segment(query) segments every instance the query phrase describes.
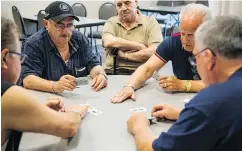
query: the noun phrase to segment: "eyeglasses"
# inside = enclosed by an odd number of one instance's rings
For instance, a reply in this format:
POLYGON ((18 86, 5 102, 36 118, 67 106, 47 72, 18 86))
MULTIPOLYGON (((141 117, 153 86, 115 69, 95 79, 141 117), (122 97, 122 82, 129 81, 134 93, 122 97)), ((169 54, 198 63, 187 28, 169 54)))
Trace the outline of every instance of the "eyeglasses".
POLYGON ((74 29, 74 25, 72 24, 64 25, 66 24, 57 24, 59 23, 55 24, 55 26, 57 29, 58 30, 62 31, 66 28, 70 29, 68 30, 73 30, 74 29))
MULTIPOLYGON (((197 55, 210 48, 206 48, 202 50, 196 54, 188 58, 189 63, 194 67, 198 66, 197 65, 196 58, 197 55)), ((215 56, 217 55, 212 51, 211 51, 214 57, 215 56)))
POLYGON ((25 59, 27 56, 27 55, 16 52, 10 51, 8 53, 17 55, 21 58, 20 59, 21 64, 25 59))

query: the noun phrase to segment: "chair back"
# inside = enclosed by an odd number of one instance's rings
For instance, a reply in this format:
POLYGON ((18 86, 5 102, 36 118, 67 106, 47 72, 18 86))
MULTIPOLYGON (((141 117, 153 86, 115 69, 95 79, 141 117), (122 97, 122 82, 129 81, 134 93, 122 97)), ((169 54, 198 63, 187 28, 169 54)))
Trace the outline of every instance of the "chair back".
POLYGON ((22 17, 17 7, 16 6, 12 6, 12 13, 14 21, 19 29, 20 35, 20 37, 23 37, 27 35, 27 31, 22 17))
POLYGON ((76 3, 72 5, 72 7, 73 11, 76 16, 85 17, 87 16, 87 12, 85 6, 81 3, 76 3))
POLYGON ((38 23, 38 30, 39 30, 44 27, 43 22, 43 18, 44 20, 46 13, 45 15, 45 10, 40 10, 38 13, 37 17, 38 23))
POLYGON ((102 4, 100 8, 99 9, 99 19, 108 20, 109 18, 117 15, 117 11, 115 6, 114 4, 110 2, 105 2, 107 3, 102 4))

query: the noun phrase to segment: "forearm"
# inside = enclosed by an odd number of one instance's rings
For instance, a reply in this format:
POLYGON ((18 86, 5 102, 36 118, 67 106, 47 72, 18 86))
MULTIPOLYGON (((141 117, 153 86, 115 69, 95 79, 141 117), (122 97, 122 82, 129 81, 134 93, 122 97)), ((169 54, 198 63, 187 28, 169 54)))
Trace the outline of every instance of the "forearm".
POLYGON ((10 130, 14 130, 43 133, 54 135, 62 137, 68 137, 73 136, 79 127, 79 125, 81 118, 79 114, 74 112, 68 113, 63 113, 57 112, 42 104, 38 102, 40 101, 36 97, 24 89, 17 86, 12 86, 2 97, 2 120, 4 124, 4 128, 7 130, 12 129, 10 130))
POLYGON ((105 72, 102 66, 98 65, 94 67, 93 68, 90 72, 90 76, 93 78, 100 74, 101 72, 101 74, 105 74, 105 72))
POLYGON ((53 81, 46 80, 37 76, 33 75, 28 75, 30 76, 25 77, 23 81, 23 86, 28 89, 38 90, 42 91, 53 92, 52 87, 52 83, 53 81))
POLYGON ((104 47, 107 48, 118 48, 126 50, 140 50, 145 48, 145 46, 143 44, 139 43, 140 42, 126 40, 121 38, 110 35, 106 35, 108 36, 104 36, 103 43, 104 43, 104 47))
POLYGON ((142 65, 136 69, 136 70, 131 76, 127 84, 127 85, 131 85, 132 86, 136 89, 140 88, 143 83, 148 79, 151 77, 154 72, 155 69, 146 67, 146 65, 144 64, 142 65))
POLYGON ((136 134, 134 135, 137 148, 138 151, 153 151, 152 145, 153 141, 157 138, 156 137, 150 129, 149 126, 148 128, 141 130, 136 134))
POLYGON ((156 49, 156 47, 148 47, 150 48, 146 48, 135 52, 128 52, 126 53, 127 59, 127 60, 141 62, 146 62, 154 53, 156 49))

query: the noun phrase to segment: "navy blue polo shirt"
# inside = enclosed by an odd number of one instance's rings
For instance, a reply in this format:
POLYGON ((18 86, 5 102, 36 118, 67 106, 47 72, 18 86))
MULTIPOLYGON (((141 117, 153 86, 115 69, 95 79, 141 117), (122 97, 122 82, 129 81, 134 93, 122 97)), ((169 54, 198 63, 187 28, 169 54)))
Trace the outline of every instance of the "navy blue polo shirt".
POLYGON ((23 79, 29 75, 33 75, 49 80, 58 81, 61 76, 69 74, 76 77, 79 77, 88 75, 92 68, 97 65, 101 65, 97 56, 97 55, 93 53, 90 45, 87 38, 80 32, 75 30, 72 32, 72 36, 69 42, 70 54, 69 60, 68 60, 67 64, 65 63, 45 28, 42 29, 27 39, 22 48, 22 53, 26 54, 27 56, 22 65, 21 73, 20 78, 18 84, 22 85, 23 79), (79 73, 79 71, 83 68, 87 69, 79 73))
POLYGON ((176 77, 177 78, 181 80, 200 80, 200 77, 196 69, 189 63, 188 58, 193 55, 192 54, 183 49, 182 44, 180 38, 180 33, 176 33, 169 37, 164 40, 163 41, 158 47, 155 53, 156 56, 166 63, 169 61, 171 61, 172 62, 173 72, 176 77))
POLYGON ((242 68, 239 68, 226 82, 212 85, 204 89, 188 103, 185 105, 185 109, 181 113, 179 118, 166 133, 162 132, 158 139, 153 142, 153 149, 156 151, 242 151, 242 68))

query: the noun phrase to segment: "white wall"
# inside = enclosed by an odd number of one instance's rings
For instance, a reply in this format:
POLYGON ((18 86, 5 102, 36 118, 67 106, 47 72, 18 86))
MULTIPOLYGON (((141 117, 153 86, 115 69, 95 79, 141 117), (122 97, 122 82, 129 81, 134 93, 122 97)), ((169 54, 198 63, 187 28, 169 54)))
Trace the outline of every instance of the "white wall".
MULTIPOLYGON (((14 5, 18 8, 20 12, 23 17, 26 16, 37 15, 39 10, 42 10, 46 8, 52 1, 38 1, 34 0, 36 1, 1 1, 1 14, 12 19, 12 14, 11 9, 14 5)), ((104 3, 108 1, 113 2, 113 0, 99 1, 84 0, 81 0, 77 1, 64 1, 71 5, 75 3, 79 2, 84 4, 87 10, 87 17, 96 18, 98 18, 98 10, 100 6, 104 3)))

